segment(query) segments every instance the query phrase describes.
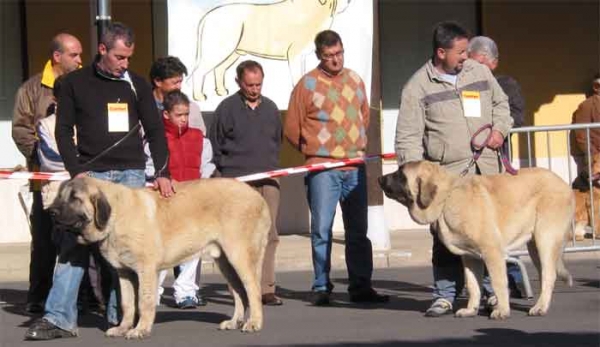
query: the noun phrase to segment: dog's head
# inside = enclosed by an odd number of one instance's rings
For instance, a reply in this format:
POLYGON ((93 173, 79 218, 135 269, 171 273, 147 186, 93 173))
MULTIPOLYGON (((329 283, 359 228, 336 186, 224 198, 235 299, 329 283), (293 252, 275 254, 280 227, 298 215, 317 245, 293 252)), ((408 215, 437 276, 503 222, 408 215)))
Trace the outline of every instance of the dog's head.
POLYGON ((436 164, 425 161, 419 161, 417 162, 410 162, 403 165, 395 172, 383 176, 378 179, 380 186, 387 197, 397 201, 408 208, 410 214, 414 221, 420 224, 429 224, 436 220, 441 213, 440 200, 443 200, 441 187, 446 183, 447 173, 436 164))
POLYGON ((70 232, 77 235, 78 242, 85 244, 97 242, 105 238, 108 234, 107 228, 111 213, 111 207, 105 195, 100 188, 95 179, 87 177, 83 178, 76 178, 62 183, 57 196, 49 208, 49 212, 53 219, 56 230, 62 232, 70 232))

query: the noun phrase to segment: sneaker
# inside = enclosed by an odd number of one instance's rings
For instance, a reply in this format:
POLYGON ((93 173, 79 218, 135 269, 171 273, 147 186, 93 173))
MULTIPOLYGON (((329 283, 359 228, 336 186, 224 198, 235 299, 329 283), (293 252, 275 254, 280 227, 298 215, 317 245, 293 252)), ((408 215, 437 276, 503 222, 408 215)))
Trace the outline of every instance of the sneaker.
POLYGON ((263 305, 272 306, 281 306, 283 303, 283 301, 273 293, 269 293, 267 294, 263 294, 262 297, 262 303, 263 305))
POLYGON ((28 313, 33 314, 37 314, 44 313, 44 303, 34 302, 29 302, 26 304, 25 311, 28 313))
POLYGON ((432 304, 430 308, 429 307, 425 313, 426 318, 427 317, 437 317, 442 316, 448 314, 452 314, 453 312, 452 304, 447 300, 442 298, 439 298, 432 304))
POLYGON ((326 291, 316 291, 311 293, 311 303, 315 306, 328 306, 330 303, 330 293, 326 291))
POLYGON ((25 340, 49 340, 59 338, 75 337, 78 335, 76 333, 70 332, 59 328, 45 319, 43 317, 42 319, 36 320, 28 329, 25 334, 25 340))
POLYGON ((370 288, 366 290, 354 293, 350 293, 350 301, 356 303, 385 303, 389 301, 389 295, 385 295, 377 293, 374 289, 370 288))
POLYGON ((197 307, 197 303, 195 299, 195 297, 185 297, 183 301, 175 303, 179 309, 192 309, 197 307))
POLYGON ((199 306, 205 306, 207 305, 207 301, 203 299, 203 296, 199 293, 197 293, 196 296, 196 305, 199 306))

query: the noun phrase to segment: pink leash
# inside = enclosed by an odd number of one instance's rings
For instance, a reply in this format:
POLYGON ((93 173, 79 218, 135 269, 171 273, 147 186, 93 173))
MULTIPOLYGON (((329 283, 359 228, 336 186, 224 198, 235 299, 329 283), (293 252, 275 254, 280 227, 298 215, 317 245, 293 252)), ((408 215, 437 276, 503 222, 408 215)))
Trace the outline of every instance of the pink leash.
MULTIPOLYGON (((476 163, 484 149, 490 141, 492 134, 492 124, 485 124, 476 131, 473 135, 470 142, 471 148, 474 154, 466 168, 461 172, 460 176, 466 175, 471 167, 476 163), (476 140, 477 136, 485 131, 489 131, 488 135, 482 142, 478 143, 476 140)), ((495 150, 499 154, 502 163, 508 173, 512 175, 517 175, 519 171, 513 168, 508 157, 508 153, 505 153, 504 146, 500 146, 499 148, 495 150)))

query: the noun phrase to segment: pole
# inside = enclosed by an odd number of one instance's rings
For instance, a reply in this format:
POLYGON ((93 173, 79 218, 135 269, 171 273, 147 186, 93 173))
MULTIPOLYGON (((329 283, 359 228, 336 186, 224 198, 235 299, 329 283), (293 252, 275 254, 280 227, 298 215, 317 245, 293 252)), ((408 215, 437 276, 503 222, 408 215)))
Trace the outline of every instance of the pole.
POLYGON ((97 14, 95 22, 96 22, 98 43, 101 43, 101 38, 105 30, 110 23, 111 19, 110 10, 111 12, 111 5, 110 0, 97 0, 97 14))
MULTIPOLYGON (((377 180, 382 174, 382 160, 367 162, 368 217, 368 236, 372 244, 374 250, 383 251, 391 248, 389 231, 385 224, 385 219, 383 201, 383 193, 380 188, 377 180)), ((373 1, 373 38, 372 61, 372 72, 370 110, 370 123, 368 131, 368 141, 367 154, 382 153, 381 134, 381 80, 380 57, 379 14, 379 0, 373 1)))

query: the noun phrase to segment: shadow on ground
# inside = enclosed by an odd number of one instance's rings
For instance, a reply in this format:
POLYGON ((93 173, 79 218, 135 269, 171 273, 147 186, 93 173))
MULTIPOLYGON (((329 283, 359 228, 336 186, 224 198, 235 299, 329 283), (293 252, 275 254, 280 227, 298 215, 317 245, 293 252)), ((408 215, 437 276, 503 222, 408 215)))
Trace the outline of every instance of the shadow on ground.
POLYGON ((327 346, 336 347, 347 347, 351 346, 358 347, 383 346, 385 347, 400 346, 406 347, 463 346, 513 347, 528 346, 560 347, 585 346, 598 346, 600 343, 600 333, 596 334, 590 333, 555 333, 551 332, 533 333, 529 333, 513 329, 492 328, 494 329, 479 329, 474 332, 481 334, 470 338, 444 339, 425 341, 405 341, 401 340, 383 341, 377 341, 360 343, 356 342, 346 342, 319 344, 299 344, 285 345, 289 347, 327 346))

